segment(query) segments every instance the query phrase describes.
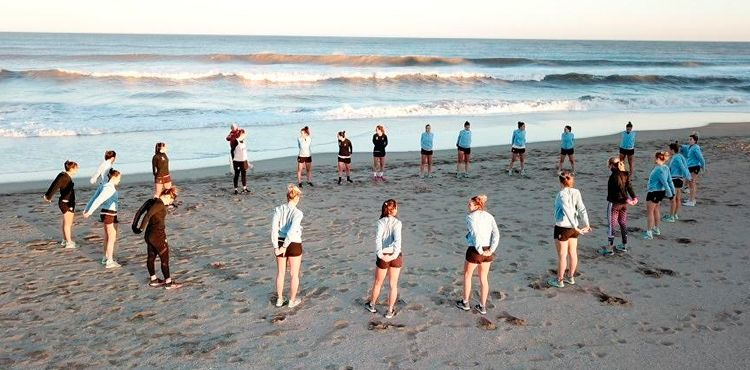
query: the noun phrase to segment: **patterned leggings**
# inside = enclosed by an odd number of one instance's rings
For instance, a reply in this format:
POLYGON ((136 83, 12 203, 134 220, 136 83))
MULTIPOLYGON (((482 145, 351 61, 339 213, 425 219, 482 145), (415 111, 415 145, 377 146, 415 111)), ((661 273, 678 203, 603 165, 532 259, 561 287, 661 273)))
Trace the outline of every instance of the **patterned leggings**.
POLYGON ((609 245, 613 245, 615 237, 615 229, 619 224, 623 246, 627 243, 627 203, 619 204, 608 203, 607 211, 608 221, 608 239, 609 245))

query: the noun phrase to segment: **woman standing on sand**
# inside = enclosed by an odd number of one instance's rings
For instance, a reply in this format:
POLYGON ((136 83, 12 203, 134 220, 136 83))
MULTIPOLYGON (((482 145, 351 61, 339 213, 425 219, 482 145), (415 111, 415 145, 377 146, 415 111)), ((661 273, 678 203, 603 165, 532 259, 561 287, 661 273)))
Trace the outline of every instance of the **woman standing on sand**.
POLYGON ((290 274, 290 299, 288 303, 288 308, 293 308, 301 303, 301 299, 297 298, 299 283, 299 275, 303 251, 302 240, 302 229, 301 222, 303 218, 303 213, 297 207, 303 192, 296 186, 290 184, 287 188, 286 198, 288 203, 275 207, 272 222, 271 239, 277 266, 276 284, 277 296, 276 307, 282 307, 285 303, 283 292, 285 276, 288 267, 290 274))
POLYGON ((468 178, 469 176, 470 162, 471 148, 472 134, 470 130, 470 122, 466 121, 464 124, 464 129, 460 131, 456 142, 457 152, 457 166, 456 179, 461 177, 468 178))
POLYGON ((236 138, 235 137, 236 144, 233 149, 232 154, 232 159, 234 176, 233 178, 234 194, 239 194, 238 181, 241 177, 243 188, 242 192, 245 193, 249 192, 247 185, 247 172, 250 168, 250 165, 248 161, 246 141, 246 134, 244 129, 240 129, 236 138))
POLYGON ((511 143, 511 151, 512 153, 510 162, 508 168, 508 175, 512 175, 514 163, 517 159, 520 161, 520 174, 525 176, 526 144, 526 136, 525 123, 520 120, 517 124, 517 129, 513 131, 511 143))
POLYGON ((425 131, 421 135, 420 143, 421 149, 420 177, 425 177, 432 178, 432 167, 433 149, 434 135, 431 131, 431 127, 428 123, 425 127, 425 131))
POLYGON ((672 157, 669 163, 669 167, 673 185, 675 190, 674 196, 671 200, 670 212, 662 218, 662 221, 667 222, 676 222, 679 218, 679 212, 682 206, 681 201, 682 190, 685 181, 691 181, 692 177, 687 165, 686 159, 680 152, 680 145, 676 142, 669 145, 672 155, 672 157))
POLYGON ((647 199, 647 229, 643 232, 642 236, 644 240, 652 240, 653 236, 657 236, 661 235, 659 226, 660 218, 660 202, 665 198, 673 199, 675 191, 669 168, 665 163, 669 157, 669 153, 663 151, 655 152, 654 161, 656 165, 651 172, 649 177, 647 199))
POLYGON ((611 173, 608 182, 607 198, 608 204, 607 208, 608 226, 608 247, 605 246, 598 250, 599 254, 607 256, 612 255, 614 251, 623 252, 627 252, 627 206, 637 204, 638 200, 630 182, 630 174, 626 171, 624 162, 617 157, 611 157, 608 162, 611 173), (620 229, 622 244, 614 245, 614 232, 618 224, 620 229))
MULTIPOLYGON (((149 286, 154 287, 159 287, 164 286, 167 290, 179 288, 183 285, 171 279, 169 265, 169 246, 167 240, 165 219, 167 214, 167 207, 175 201, 177 196, 177 188, 170 188, 162 191, 159 197, 148 201, 151 205, 143 204, 148 208, 138 227, 133 230, 138 233, 145 231, 145 239, 147 246, 147 268, 149 275, 149 286), (164 280, 158 279, 155 272, 155 260, 158 255, 164 280)), ((136 224, 140 215, 140 209, 133 223, 136 224)))
POLYGON ((300 131, 300 136, 298 139, 298 143, 299 153, 297 159, 297 179, 299 188, 302 188, 302 172, 304 168, 306 172, 307 182, 308 186, 314 186, 312 182, 312 169, 311 146, 311 139, 309 127, 305 126, 300 131))
POLYGON ((388 301, 388 310, 384 318, 389 319, 396 315, 395 306, 398 296, 398 281, 401 268, 403 265, 403 255, 401 251, 401 236, 402 224, 396 217, 398 210, 397 201, 390 199, 383 203, 381 210, 381 216, 377 223, 377 231, 375 243, 376 261, 376 265, 370 301, 365 304, 366 309, 372 313, 378 312, 375 307, 384 281, 387 275, 389 276, 389 283, 390 289, 388 301))
POLYGON ((688 207, 693 207, 696 203, 698 178, 699 179, 701 170, 707 171, 705 159, 704 159, 701 148, 698 144, 698 136, 697 132, 693 132, 689 137, 688 141, 688 145, 682 145, 681 150, 687 159, 687 165, 692 178, 688 183, 690 192, 689 199, 682 204, 688 207))
POLYGON ((575 172, 575 156, 574 152, 575 142, 574 134, 572 132, 572 126, 566 125, 563 132, 561 136, 561 147, 559 164, 558 169, 560 173, 563 169, 563 164, 566 156, 567 156, 571 165, 571 169, 574 174, 575 172))
POLYGON ((76 248, 76 244, 72 238, 72 227, 74 219, 75 197, 74 183, 72 178, 78 171, 79 167, 77 163, 72 161, 65 161, 64 166, 64 171, 57 175, 57 176, 43 196, 44 200, 49 203, 56 192, 60 191, 60 197, 58 201, 58 206, 63 215, 62 220, 62 238, 61 245, 66 248, 76 248))
POLYGON ((386 134, 384 126, 380 125, 377 125, 375 134, 373 136, 372 141, 374 145, 373 154, 373 179, 376 180, 385 181, 384 175, 386 151, 386 148, 388 144, 388 138, 386 134))
POLYGON ((109 151, 105 151, 104 157, 104 161, 100 164, 97 170, 94 175, 90 178, 90 184, 96 184, 99 179, 98 187, 104 186, 109 180, 109 170, 111 169, 116 158, 116 152, 112 150, 107 150, 109 151))
POLYGON ((578 260, 577 255, 577 244, 578 236, 587 233, 591 230, 586 209, 583 203, 580 191, 574 188, 575 182, 574 175, 569 171, 562 171, 558 178, 562 187, 555 200, 555 222, 554 233, 555 245, 558 255, 558 276, 549 278, 547 282, 549 286, 560 288, 564 287, 564 282, 574 286, 578 260), (569 268, 569 275, 565 277, 566 268, 569 268), (583 228, 578 227, 585 224, 583 228))
POLYGON ((350 177, 351 173, 351 158, 353 151, 352 142, 344 135, 346 135, 345 131, 341 131, 337 133, 338 149, 337 163, 338 173, 338 184, 341 185, 343 175, 346 174, 346 181, 350 183, 354 183, 353 182, 350 177))
POLYGON ((101 262, 107 269, 121 267, 114 259, 114 252, 117 235, 117 212, 119 205, 119 195, 117 188, 121 180, 121 176, 120 172, 110 167, 107 175, 108 181, 105 185, 99 187, 87 204, 83 212, 83 217, 88 219, 95 210, 101 206, 101 219, 104 229, 104 256, 101 262))
POLYGON ((169 169, 169 160, 166 154, 167 150, 167 144, 159 141, 155 146, 155 153, 152 159, 152 172, 154 176, 155 188, 153 196, 155 198, 161 197, 163 190, 172 188, 172 182, 169 169))
POLYGON ((464 272, 464 291, 462 300, 457 301, 457 306, 461 309, 466 311, 470 310, 470 300, 473 271, 478 268, 481 292, 479 304, 473 308, 483 315, 486 314, 486 303, 489 292, 489 273, 491 264, 494 259, 494 255, 499 243, 499 231, 494 217, 485 210, 487 199, 487 195, 477 195, 470 199, 467 206, 469 213, 466 218, 468 230, 466 237, 468 246, 465 257, 464 272))

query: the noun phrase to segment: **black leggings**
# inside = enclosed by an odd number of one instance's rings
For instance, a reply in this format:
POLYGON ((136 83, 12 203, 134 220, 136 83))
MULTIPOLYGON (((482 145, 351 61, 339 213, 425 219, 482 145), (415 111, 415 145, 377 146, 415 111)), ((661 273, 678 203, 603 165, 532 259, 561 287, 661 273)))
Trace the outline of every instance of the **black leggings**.
POLYGON ((165 280, 170 278, 169 265, 169 247, 166 239, 166 235, 162 234, 163 235, 147 235, 145 239, 146 239, 148 255, 147 260, 147 268, 150 276, 155 276, 155 260, 158 255, 161 265, 161 270, 165 280))
POLYGON ((245 169, 245 162, 243 161, 233 161, 234 178, 233 181, 234 187, 237 188, 238 184, 238 179, 241 174, 242 185, 245 186, 247 185, 246 175, 247 171, 245 169))

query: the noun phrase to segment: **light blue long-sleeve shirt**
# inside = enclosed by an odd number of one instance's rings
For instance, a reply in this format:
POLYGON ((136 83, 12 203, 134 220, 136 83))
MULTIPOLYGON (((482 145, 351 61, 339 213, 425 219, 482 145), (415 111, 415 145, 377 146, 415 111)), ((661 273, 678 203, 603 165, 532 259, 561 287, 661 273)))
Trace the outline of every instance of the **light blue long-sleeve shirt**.
POLYGON ((513 131, 512 137, 512 141, 511 143, 513 148, 517 148, 521 149, 526 147, 526 130, 517 129, 513 131))
POLYGON ((483 247, 490 246, 490 252, 494 253, 499 244, 499 230, 496 222, 493 216, 488 212, 481 210, 477 210, 467 215, 466 219, 468 231, 466 238, 467 246, 474 247, 479 254, 483 253, 483 247))
POLYGON ((465 129, 460 131, 458 137, 457 141, 457 145, 463 148, 471 148, 472 135, 470 130, 465 130, 465 129))
POLYGON ((706 167, 705 159, 704 159, 701 148, 698 144, 689 145, 683 144, 681 147, 681 152, 687 159, 687 166, 690 167, 698 166, 702 168, 706 167))
POLYGON ((688 169, 687 163, 685 157, 679 153, 677 153, 671 158, 669 166, 670 172, 672 178, 679 178, 687 180, 692 180, 692 177, 688 169))
POLYGON ((665 195, 668 197, 672 197, 675 192, 674 184, 671 180, 671 174, 668 166, 664 165, 657 165, 651 172, 649 178, 647 191, 650 192, 661 191, 665 191, 665 195))
POLYGON ((91 215, 97 208, 101 206, 102 210, 112 211, 116 213, 119 203, 119 195, 114 184, 109 182, 98 186, 94 194, 88 202, 84 209, 84 213, 91 215))
POLYGON ((274 209, 272 224, 271 241, 274 248, 278 248, 278 240, 284 237, 284 241, 282 247, 286 248, 293 242, 301 243, 302 228, 301 223, 303 216, 303 212, 288 203, 279 206, 274 209))
POLYGON ((395 257, 399 256, 401 252, 401 245, 402 225, 401 221, 394 217, 390 216, 379 219, 377 223, 377 231, 375 243, 377 257, 382 259, 385 254, 391 254, 395 257))
POLYGON ((635 131, 632 131, 628 133, 627 131, 623 131, 620 146, 620 148, 627 149, 634 149, 636 140, 636 135, 635 131))
POLYGON ((421 135, 421 139, 420 141, 421 145, 421 149, 430 151, 433 150, 433 143, 434 135, 432 132, 428 133, 424 131, 421 135))
POLYGON ((573 149, 575 145, 575 141, 574 134, 571 132, 563 132, 561 136, 561 148, 564 149, 573 149))
POLYGON ((579 224, 579 219, 584 226, 589 226, 589 221, 586 209, 583 203, 581 194, 578 189, 566 187, 559 192, 555 200, 555 225, 560 227, 571 228, 578 228, 579 224))

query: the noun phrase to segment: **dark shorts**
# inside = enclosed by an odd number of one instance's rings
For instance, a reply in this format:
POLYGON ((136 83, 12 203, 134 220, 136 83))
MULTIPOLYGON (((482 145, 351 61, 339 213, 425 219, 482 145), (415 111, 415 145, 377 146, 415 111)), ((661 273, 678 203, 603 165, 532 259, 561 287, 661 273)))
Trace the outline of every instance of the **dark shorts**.
POLYGON ((675 188, 676 189, 682 189, 684 184, 682 179, 677 178, 673 178, 672 181, 675 188))
POLYGON ((119 223, 118 218, 117 220, 117 215, 110 214, 106 214, 102 213, 101 215, 100 213, 100 220, 105 224, 110 224, 119 223))
POLYGON ((403 253, 401 253, 397 258, 389 262, 385 262, 385 261, 381 259, 376 257, 376 264, 377 268, 381 269, 394 268, 401 268, 403 265, 403 253))
POLYGON ((158 184, 163 184, 170 183, 172 182, 171 177, 170 175, 167 175, 163 176, 155 177, 155 183, 158 184))
POLYGON ((246 171, 249 169, 249 165, 248 161, 233 161, 233 166, 234 172, 237 172, 246 171))
POLYGON ((511 152, 515 154, 524 154, 526 150, 525 148, 511 148, 511 152))
POLYGON ((373 151, 373 157, 376 158, 382 158, 386 156, 386 155, 385 151, 373 151))
POLYGON ((432 156, 434 151, 430 150, 421 149, 421 155, 422 155, 432 156))
POLYGON ((574 153, 574 148, 567 149, 561 148, 560 154, 563 155, 573 155, 574 153))
POLYGON ((629 149, 619 148, 619 153, 623 155, 627 155, 630 156, 634 155, 634 149, 629 149))
POLYGON ((651 192, 648 192, 647 195, 646 200, 657 204, 661 202, 666 196, 666 191, 655 191, 651 192))
POLYGON ((68 212, 74 212, 74 204, 67 202, 59 201, 58 204, 58 206, 61 212, 64 214, 68 212))
MULTIPOLYGON (((301 256, 303 253, 303 247, 301 243, 293 242, 291 243, 290 243, 286 250, 283 254, 276 256, 279 257, 294 257, 301 256)), ((282 246, 284 242, 283 240, 279 240, 278 245, 280 247, 282 246)))
POLYGON ((350 164, 351 162, 351 158, 344 158, 338 157, 338 162, 341 163, 350 164))
POLYGON ((701 169, 701 167, 699 166, 692 166, 687 168, 691 174, 699 174, 701 169))
POLYGON ((471 148, 466 148, 459 146, 457 146, 457 149, 465 154, 470 155, 471 153, 471 148))
POLYGON ((299 157, 298 155, 297 160, 297 162, 300 163, 312 163, 312 158, 310 157, 299 157))
MULTIPOLYGON (((492 262, 494 259, 494 252, 491 256, 486 256, 479 254, 473 246, 467 248, 465 256, 465 260, 470 263, 477 264, 488 262, 492 262)), ((483 249, 487 250, 491 247, 483 247, 483 249)))
POLYGON ((561 241, 566 241, 572 238, 577 238, 579 235, 575 228, 569 228, 557 226, 554 226, 554 239, 561 241))

